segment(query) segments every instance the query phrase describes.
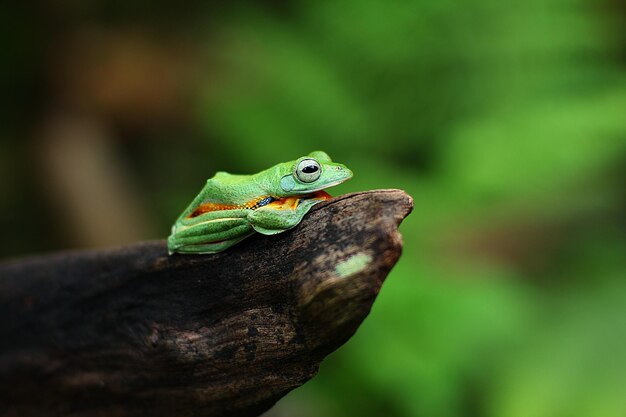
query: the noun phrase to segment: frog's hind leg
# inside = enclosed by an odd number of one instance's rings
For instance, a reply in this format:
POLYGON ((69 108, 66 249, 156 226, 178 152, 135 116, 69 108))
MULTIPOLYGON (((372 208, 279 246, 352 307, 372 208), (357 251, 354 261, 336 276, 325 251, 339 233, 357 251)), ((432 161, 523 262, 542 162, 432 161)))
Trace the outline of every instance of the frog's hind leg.
POLYGON ((238 243, 253 234, 255 233, 250 231, 250 233, 235 239, 205 243, 197 243, 185 244, 174 249, 170 249, 170 254, 174 253, 189 254, 214 254, 225 250, 238 243))
POLYGON ((183 225, 175 229, 168 239, 168 249, 170 253, 192 253, 196 254, 209 253, 216 253, 222 251, 239 242, 255 232, 244 218, 225 218, 223 219, 215 219, 191 225, 183 225))

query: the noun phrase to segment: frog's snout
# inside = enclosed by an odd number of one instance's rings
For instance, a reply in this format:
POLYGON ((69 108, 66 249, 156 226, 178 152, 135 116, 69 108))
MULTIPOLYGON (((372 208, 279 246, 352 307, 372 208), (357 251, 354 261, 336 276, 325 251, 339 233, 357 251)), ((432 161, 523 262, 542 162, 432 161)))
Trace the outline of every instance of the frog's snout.
POLYGON ((346 167, 342 165, 338 165, 334 167, 333 167, 341 177, 348 179, 352 177, 353 176, 353 172, 349 169, 346 167))

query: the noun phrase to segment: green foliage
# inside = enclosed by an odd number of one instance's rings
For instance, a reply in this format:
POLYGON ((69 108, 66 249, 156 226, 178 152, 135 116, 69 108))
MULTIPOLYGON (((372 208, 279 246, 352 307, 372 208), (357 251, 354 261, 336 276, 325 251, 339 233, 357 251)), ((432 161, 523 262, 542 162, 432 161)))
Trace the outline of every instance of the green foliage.
POLYGON ((310 416, 376 415, 403 416, 613 416, 624 410, 624 345, 624 326, 615 319, 624 316, 625 286, 616 282, 612 291, 599 290, 626 265, 601 261, 620 239, 599 249, 589 242, 607 242, 620 194, 619 185, 608 179, 623 160, 626 131, 626 77, 613 18, 593 2, 557 0, 504 3, 490 0, 389 2, 356 0, 336 2, 301 2, 291 9, 289 18, 259 12, 233 16, 225 24, 226 50, 216 52, 230 70, 219 91, 210 88, 202 110, 210 136, 221 138, 218 146, 247 164, 260 166, 322 148, 355 171, 355 178, 339 191, 383 187, 404 188, 415 197, 416 209, 401 227, 406 240, 405 255, 388 279, 371 315, 351 342, 327 360, 318 377, 278 405, 287 414, 310 416), (608 291, 613 297, 611 308, 594 298, 608 291), (506 246, 521 247, 522 256, 506 253, 506 246), (492 254, 480 250, 481 241, 491 242, 492 254))

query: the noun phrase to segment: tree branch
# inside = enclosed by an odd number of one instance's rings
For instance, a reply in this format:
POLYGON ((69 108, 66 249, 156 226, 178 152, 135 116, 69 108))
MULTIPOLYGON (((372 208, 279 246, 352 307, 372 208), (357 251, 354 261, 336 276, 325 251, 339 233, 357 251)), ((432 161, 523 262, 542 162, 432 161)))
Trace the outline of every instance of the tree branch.
POLYGON ((286 393, 314 376, 322 359, 349 339, 367 315, 385 277, 400 256, 402 243, 396 227, 412 209, 412 199, 401 190, 381 190, 345 195, 315 206, 296 229, 274 236, 256 235, 217 255, 167 255, 164 241, 145 242, 109 250, 70 252, 15 261, 0 266, 0 416, 37 416, 54 415, 77 416, 255 416, 265 411, 286 393))

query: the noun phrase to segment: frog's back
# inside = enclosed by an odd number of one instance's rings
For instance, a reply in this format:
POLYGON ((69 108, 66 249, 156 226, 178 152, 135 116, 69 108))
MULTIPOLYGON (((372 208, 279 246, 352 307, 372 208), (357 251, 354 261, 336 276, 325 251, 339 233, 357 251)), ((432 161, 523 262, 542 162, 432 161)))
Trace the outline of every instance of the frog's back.
POLYGON ((252 176, 250 175, 241 175, 233 174, 223 171, 217 171, 213 177, 207 181, 214 181, 217 185, 221 185, 225 186, 230 185, 241 185, 246 183, 250 181, 252 176))
POLYGON ((216 173, 213 177, 208 180, 204 188, 202 198, 203 202, 209 202, 238 205, 245 204, 248 200, 252 200, 259 197, 259 193, 263 193, 262 187, 255 181, 252 175, 237 175, 221 171, 216 173))

